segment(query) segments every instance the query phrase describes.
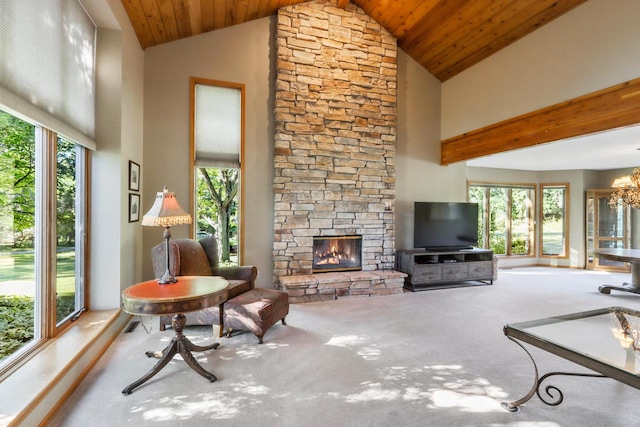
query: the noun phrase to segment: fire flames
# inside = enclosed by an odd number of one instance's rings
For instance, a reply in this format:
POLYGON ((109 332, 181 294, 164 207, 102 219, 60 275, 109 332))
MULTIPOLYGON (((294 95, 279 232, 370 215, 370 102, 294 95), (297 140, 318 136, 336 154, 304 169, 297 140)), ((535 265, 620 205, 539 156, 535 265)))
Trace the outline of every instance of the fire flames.
POLYGON ((329 243, 329 248, 323 253, 316 252, 315 256, 316 260, 316 265, 336 265, 340 264, 344 262, 350 262, 354 261, 353 257, 349 256, 339 249, 337 242, 333 241, 329 243))

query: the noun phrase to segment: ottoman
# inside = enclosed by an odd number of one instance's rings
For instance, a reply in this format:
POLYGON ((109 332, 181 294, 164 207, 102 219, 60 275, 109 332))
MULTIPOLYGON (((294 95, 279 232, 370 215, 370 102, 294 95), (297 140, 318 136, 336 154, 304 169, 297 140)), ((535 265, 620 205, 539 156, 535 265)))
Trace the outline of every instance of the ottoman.
POLYGON ((234 329, 249 331, 256 335, 261 345, 263 341, 263 337, 269 328, 275 324, 280 319, 283 325, 286 325, 285 318, 289 311, 288 293, 271 289, 255 288, 226 301, 224 305, 224 325, 227 330, 227 337, 230 337, 231 333, 234 329))

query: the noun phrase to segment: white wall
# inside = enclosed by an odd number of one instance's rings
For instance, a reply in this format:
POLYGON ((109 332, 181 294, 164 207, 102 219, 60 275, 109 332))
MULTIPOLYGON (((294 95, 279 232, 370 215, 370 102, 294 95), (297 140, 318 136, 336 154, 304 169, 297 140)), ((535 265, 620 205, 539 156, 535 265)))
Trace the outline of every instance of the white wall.
MULTIPOLYGON (((128 160, 135 160, 140 164, 142 157, 143 52, 130 25, 122 4, 117 0, 109 0, 109 9, 104 9, 104 3, 94 2, 101 16, 94 15, 98 25, 107 22, 98 29, 96 99, 96 135, 97 151, 92 155, 90 279, 90 309, 95 310, 119 308, 121 290, 141 280, 141 228, 138 223, 128 223, 128 160)), ((95 11, 88 7, 90 13, 95 11)))
POLYGON ((127 181, 122 176, 121 159, 121 108, 120 103, 122 72, 120 31, 99 28, 97 47, 96 136, 97 150, 92 155, 91 215, 90 288, 90 309, 97 310, 119 307, 118 283, 120 278, 121 253, 120 230, 123 225, 124 195, 123 187, 127 181))
MULTIPOLYGON (((243 264, 257 265, 259 274, 256 285, 260 287, 271 287, 272 273, 273 203, 273 119, 274 53, 272 32, 275 24, 272 17, 258 20, 147 49, 145 56, 144 145, 143 190, 143 213, 150 207, 157 191, 161 191, 165 184, 174 193, 185 210, 192 204, 189 186, 189 77, 196 77, 245 84, 246 106, 244 185, 244 227, 245 243, 243 264)), ((162 241, 162 229, 145 227, 143 234, 144 279, 153 278, 153 272, 149 253, 152 247, 162 241)), ((188 237, 189 226, 178 226, 171 229, 173 237, 188 237)))
MULTIPOLYGON (((128 223, 129 193, 142 194, 138 192, 128 190, 129 182, 129 160, 133 161, 142 166, 143 162, 143 109, 144 53, 137 41, 137 37, 130 26, 128 19, 124 14, 124 9, 118 8, 120 12, 120 20, 126 20, 126 26, 123 22, 121 34, 123 40, 121 53, 122 59, 121 116, 121 155, 120 162, 122 181, 121 188, 123 192, 121 213, 123 224, 120 235, 122 252, 120 271, 121 290, 142 280, 142 228, 139 221, 128 223)), ((140 181, 141 191, 145 182, 140 181)))
POLYGON ((636 0, 590 0, 462 73, 445 82, 442 88, 442 140, 494 123, 608 87, 640 76, 640 3, 636 0))
POLYGON ((461 164, 448 166, 440 166, 440 82, 403 51, 398 48, 398 93, 397 126, 396 181, 396 249, 413 249, 413 202, 418 201, 466 201, 466 186, 465 165, 461 164))

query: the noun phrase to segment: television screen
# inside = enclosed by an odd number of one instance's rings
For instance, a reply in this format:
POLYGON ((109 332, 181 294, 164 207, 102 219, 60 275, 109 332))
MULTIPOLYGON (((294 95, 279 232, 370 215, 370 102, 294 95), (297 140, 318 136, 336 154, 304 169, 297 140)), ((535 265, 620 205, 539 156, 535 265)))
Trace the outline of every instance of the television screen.
POLYGON ((414 247, 429 250, 454 250, 469 249, 478 245, 478 203, 442 202, 414 202, 414 247))

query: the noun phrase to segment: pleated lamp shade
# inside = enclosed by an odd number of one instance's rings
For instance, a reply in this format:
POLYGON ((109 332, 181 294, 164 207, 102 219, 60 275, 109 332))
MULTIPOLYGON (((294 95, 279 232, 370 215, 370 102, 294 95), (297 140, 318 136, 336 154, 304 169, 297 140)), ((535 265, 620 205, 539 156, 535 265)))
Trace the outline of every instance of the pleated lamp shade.
POLYGON ((180 206, 176 198, 175 193, 169 192, 166 185, 163 191, 157 193, 155 201, 153 205, 146 214, 142 217, 141 225, 146 226, 157 226, 168 227, 180 224, 188 224, 192 223, 192 219, 191 215, 183 210, 180 206))

